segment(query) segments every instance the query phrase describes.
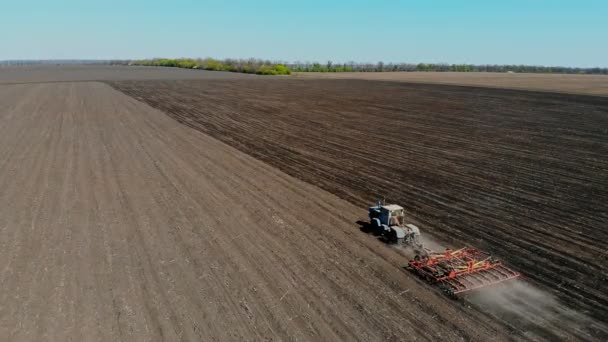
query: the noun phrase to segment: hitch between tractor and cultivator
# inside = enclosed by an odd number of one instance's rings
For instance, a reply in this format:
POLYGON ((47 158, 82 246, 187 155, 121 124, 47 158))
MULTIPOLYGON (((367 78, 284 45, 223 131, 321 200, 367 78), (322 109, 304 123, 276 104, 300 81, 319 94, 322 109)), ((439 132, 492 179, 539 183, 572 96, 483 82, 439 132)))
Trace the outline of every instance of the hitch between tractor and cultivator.
POLYGON ((499 261, 494 259, 487 253, 471 248, 464 248, 453 251, 448 249, 443 253, 428 253, 425 255, 417 255, 414 260, 408 262, 408 268, 423 279, 430 283, 437 285, 450 296, 457 296, 469 291, 497 284, 520 277, 521 274, 508 268, 499 261))

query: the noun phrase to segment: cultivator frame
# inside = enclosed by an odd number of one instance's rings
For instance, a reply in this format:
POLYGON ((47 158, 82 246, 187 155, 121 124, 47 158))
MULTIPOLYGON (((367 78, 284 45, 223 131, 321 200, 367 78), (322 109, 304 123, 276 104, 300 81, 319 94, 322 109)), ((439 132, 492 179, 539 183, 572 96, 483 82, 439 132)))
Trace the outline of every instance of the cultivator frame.
POLYGON ((449 295, 456 297, 466 292, 482 288, 500 283, 520 277, 521 274, 510 269, 505 266, 500 262, 494 259, 487 253, 471 248, 464 248, 453 251, 448 249, 443 253, 430 253, 424 256, 416 256, 415 260, 409 262, 408 265, 411 270, 429 283, 437 284, 441 289, 449 295))

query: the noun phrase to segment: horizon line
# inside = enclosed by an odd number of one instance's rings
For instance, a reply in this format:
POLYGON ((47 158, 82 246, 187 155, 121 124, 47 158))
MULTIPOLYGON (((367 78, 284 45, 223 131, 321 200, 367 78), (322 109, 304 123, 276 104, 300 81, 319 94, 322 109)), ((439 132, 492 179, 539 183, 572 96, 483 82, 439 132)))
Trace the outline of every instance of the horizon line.
POLYGON ((341 62, 336 62, 329 60, 325 62, 313 61, 293 61, 275 60, 267 58, 250 57, 246 58, 230 58, 198 57, 154 57, 150 58, 61 58, 27 59, 0 59, 0 64, 5 64, 11 62, 62 62, 66 63, 81 62, 107 62, 118 61, 122 62, 135 61, 165 59, 183 59, 202 60, 206 59, 223 60, 249 60, 251 59, 291 65, 302 64, 318 64, 325 65, 329 63, 336 65, 377 65, 381 63, 385 65, 413 65, 426 64, 430 65, 469 66, 520 66, 533 67, 556 68, 587 69, 608 69, 608 66, 578 66, 556 65, 530 64, 515 64, 483 63, 479 64, 473 63, 459 63, 437 62, 387 62, 383 61, 371 62, 359 62, 355 61, 341 62))

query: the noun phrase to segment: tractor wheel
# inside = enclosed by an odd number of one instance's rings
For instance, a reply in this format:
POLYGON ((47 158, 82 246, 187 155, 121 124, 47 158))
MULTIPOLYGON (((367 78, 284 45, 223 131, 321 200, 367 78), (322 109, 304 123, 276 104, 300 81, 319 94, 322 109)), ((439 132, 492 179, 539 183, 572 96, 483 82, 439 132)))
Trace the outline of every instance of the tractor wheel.
POLYGON ((398 240, 397 235, 395 231, 391 229, 388 233, 387 235, 387 239, 389 243, 396 243, 398 240))
POLYGON ((380 235, 381 233, 381 228, 380 221, 376 218, 375 218, 370 221, 371 230, 374 235, 380 235))

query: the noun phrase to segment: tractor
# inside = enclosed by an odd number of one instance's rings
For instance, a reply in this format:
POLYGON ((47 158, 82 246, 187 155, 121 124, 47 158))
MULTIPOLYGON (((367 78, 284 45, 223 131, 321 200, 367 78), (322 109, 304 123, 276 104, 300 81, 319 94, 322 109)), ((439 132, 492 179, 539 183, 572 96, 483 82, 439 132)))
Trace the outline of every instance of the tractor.
POLYGON ((381 236, 388 242, 421 248, 420 235, 420 231, 418 227, 409 223, 405 225, 405 219, 404 208, 398 205, 392 204, 387 205, 383 204, 379 201, 376 206, 369 207, 370 228, 374 234, 381 236))

